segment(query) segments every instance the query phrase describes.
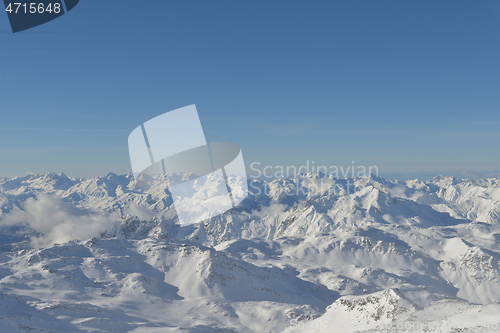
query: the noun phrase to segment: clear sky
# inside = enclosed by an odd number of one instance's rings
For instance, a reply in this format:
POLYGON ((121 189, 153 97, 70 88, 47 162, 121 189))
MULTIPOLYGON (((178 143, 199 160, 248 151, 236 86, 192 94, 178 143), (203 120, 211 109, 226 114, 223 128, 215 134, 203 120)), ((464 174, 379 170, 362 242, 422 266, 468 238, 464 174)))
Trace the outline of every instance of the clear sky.
POLYGON ((455 173, 464 169, 485 174, 500 171, 500 1, 408 1, 404 0, 330 1, 264 1, 82 0, 75 9, 58 19, 28 31, 12 34, 6 13, 0 15, 0 176, 21 176, 27 173, 63 172, 77 177, 131 172, 127 144, 128 134, 141 123, 165 112, 195 103, 208 141, 228 141, 240 144, 247 164, 257 161, 264 165, 302 165, 313 159, 317 165, 377 165, 381 176, 455 173))

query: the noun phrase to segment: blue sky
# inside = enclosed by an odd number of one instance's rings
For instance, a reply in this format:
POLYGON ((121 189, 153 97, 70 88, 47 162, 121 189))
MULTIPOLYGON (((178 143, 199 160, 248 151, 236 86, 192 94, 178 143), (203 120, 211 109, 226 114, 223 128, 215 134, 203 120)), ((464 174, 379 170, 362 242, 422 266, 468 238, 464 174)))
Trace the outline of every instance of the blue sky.
POLYGON ((195 103, 208 141, 228 141, 240 144, 247 164, 257 161, 264 165, 302 165, 313 159, 317 165, 378 165, 381 176, 400 177, 456 173, 463 169, 486 174, 500 171, 500 36, 500 3, 496 1, 234 1, 148 1, 111 0, 107 1, 81 1, 75 9, 58 19, 28 31, 11 34, 6 13, 0 16, 0 154, 0 176, 21 176, 27 173, 63 172, 77 177, 131 172, 127 146, 127 135, 141 123, 165 112, 195 103))

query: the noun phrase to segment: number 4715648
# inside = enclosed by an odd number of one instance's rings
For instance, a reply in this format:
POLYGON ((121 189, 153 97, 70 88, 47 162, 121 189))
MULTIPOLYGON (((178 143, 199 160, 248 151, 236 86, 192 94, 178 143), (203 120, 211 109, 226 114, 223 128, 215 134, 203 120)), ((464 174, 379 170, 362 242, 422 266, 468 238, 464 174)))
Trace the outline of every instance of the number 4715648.
POLYGON ((13 11, 15 14, 20 13, 33 13, 31 14, 39 13, 41 14, 45 12, 53 13, 60 13, 61 9, 60 3, 53 3, 55 4, 50 3, 45 7, 43 3, 29 3, 29 8, 27 3, 9 3, 7 7, 6 6, 6 10, 10 15, 13 11))

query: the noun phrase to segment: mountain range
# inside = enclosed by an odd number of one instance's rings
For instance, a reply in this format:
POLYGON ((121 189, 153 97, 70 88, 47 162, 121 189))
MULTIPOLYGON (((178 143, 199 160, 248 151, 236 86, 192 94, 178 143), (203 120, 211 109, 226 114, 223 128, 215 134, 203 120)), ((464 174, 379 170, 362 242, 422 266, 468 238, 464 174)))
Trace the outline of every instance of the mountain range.
MULTIPOLYGON (((500 178, 472 180, 441 176, 428 180, 390 181, 377 176, 340 179, 319 173, 268 180, 252 179, 249 183, 250 194, 238 207, 202 223, 179 226, 171 195, 163 177, 110 174, 86 179, 52 173, 0 179, 0 331, 5 332, 33 331, 50 332, 402 332, 499 332, 500 321, 500 178)), ((191 179, 194 175, 175 174, 181 179, 191 179)))

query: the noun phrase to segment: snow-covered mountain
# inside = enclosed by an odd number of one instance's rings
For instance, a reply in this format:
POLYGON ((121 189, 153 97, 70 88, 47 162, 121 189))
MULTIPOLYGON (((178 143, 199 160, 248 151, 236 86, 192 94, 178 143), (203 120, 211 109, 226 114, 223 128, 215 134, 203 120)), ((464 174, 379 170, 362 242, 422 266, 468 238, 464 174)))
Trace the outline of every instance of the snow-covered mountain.
MULTIPOLYGON (((181 227, 177 222, 173 201, 163 178, 142 175, 137 181, 130 175, 110 175, 82 179, 53 174, 0 179, 0 331, 5 332, 31 331, 154 332, 381 332, 499 332, 500 327, 500 179, 462 180, 451 177, 437 177, 431 180, 390 181, 377 177, 339 179, 321 174, 309 174, 269 181, 253 180, 248 184, 251 194, 240 206, 203 223, 181 227)), ((194 175, 178 175, 187 179, 194 175)))

